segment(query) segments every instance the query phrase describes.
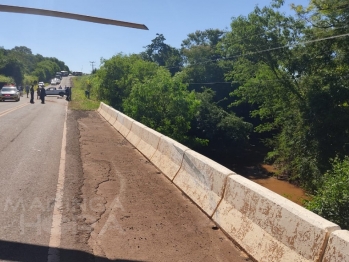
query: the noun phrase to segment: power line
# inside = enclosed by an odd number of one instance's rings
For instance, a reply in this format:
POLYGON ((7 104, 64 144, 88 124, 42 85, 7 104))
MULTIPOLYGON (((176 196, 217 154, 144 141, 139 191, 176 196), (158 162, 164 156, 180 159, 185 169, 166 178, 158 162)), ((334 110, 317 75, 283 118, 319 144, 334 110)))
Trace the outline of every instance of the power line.
MULTIPOLYGON (((290 47, 294 47, 300 45, 304 45, 322 41, 332 39, 344 37, 349 36, 349 32, 345 34, 338 35, 327 37, 311 40, 295 43, 277 47, 265 49, 263 50, 250 52, 245 54, 242 54, 230 56, 223 58, 207 60, 205 61, 189 65, 187 66, 194 66, 204 64, 211 62, 216 62, 222 60, 226 60, 241 57, 246 56, 268 52, 286 48, 290 47)), ((165 67, 168 69, 177 68, 180 66, 175 66, 173 67, 165 67)))

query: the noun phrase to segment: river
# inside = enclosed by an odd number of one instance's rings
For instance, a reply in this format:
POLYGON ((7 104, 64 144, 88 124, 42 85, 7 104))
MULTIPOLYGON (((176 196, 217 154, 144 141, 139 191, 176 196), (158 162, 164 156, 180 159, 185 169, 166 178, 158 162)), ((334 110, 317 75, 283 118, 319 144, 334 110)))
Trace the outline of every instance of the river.
POLYGON ((238 174, 245 177, 266 188, 298 204, 303 206, 303 201, 309 199, 309 197, 303 189, 299 187, 292 184, 285 180, 281 180, 277 179, 275 175, 277 170, 271 165, 265 164, 263 162, 264 154, 257 150, 253 150, 255 151, 250 151, 245 154, 240 156, 232 155, 229 156, 225 155, 219 155, 219 154, 208 156, 214 160, 232 170, 238 174))

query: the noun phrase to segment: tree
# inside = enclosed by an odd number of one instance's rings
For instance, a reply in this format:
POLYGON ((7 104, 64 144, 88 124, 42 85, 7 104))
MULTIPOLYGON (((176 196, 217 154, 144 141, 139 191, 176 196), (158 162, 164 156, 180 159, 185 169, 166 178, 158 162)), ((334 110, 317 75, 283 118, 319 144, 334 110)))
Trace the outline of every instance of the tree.
POLYGON ((47 82, 57 74, 55 73, 61 71, 59 65, 54 62, 50 59, 45 59, 37 64, 35 71, 34 70, 33 75, 37 76, 40 81, 47 81, 47 82))
POLYGON ((312 211, 325 218, 339 225, 343 229, 349 229, 349 208, 348 210, 349 202, 349 157, 347 156, 342 160, 337 157, 332 161, 332 169, 325 173, 325 174, 319 182, 319 186, 316 192, 315 196, 313 196, 311 200, 306 203, 306 207, 312 211))
POLYGON ((217 105, 213 100, 215 93, 210 89, 206 89, 202 92, 197 94, 197 99, 201 102, 197 113, 192 123, 192 128, 190 133, 195 136, 209 141, 210 152, 214 152, 216 156, 221 156, 235 151, 242 150, 248 143, 249 136, 252 131, 252 124, 245 122, 240 118, 239 118, 233 113, 229 113, 217 105))
POLYGON ((349 97, 346 59, 348 54, 341 41, 333 38, 322 41, 313 40, 330 36, 334 34, 334 29, 328 28, 311 27, 302 19, 284 16, 276 9, 282 1, 274 1, 274 7, 257 8, 246 17, 234 18, 231 24, 232 31, 228 33, 223 42, 225 57, 230 57, 233 63, 232 69, 226 79, 237 82, 241 86, 232 94, 238 97, 238 102, 247 102, 257 107, 251 114, 261 119, 262 123, 255 130, 259 132, 267 132, 273 136, 265 142, 272 148, 268 156, 278 167, 281 173, 294 180, 298 180, 309 189, 316 190, 317 182, 325 171, 330 168, 330 159, 338 155, 342 157, 349 153, 346 145, 349 141, 348 132, 349 110, 347 103, 349 97))
MULTIPOLYGON (((181 49, 186 66, 183 70, 189 83, 189 89, 193 90, 200 91, 202 86, 209 85, 209 87, 215 87, 215 91, 219 93, 228 86, 220 83, 225 81, 224 76, 224 70, 218 62, 221 57, 217 46, 225 32, 217 29, 209 29, 204 31, 197 31, 188 35, 188 37, 182 42, 181 49), (212 85, 209 83, 217 83, 216 85, 212 85)), ((218 94, 220 100, 223 98, 218 94)))
POLYGON ((106 101, 116 109, 123 111, 123 102, 129 95, 134 84, 143 82, 154 75, 158 67, 155 63, 145 61, 138 55, 132 55, 130 56, 119 54, 107 60, 102 60, 102 65, 98 71, 94 75, 97 80, 93 81, 97 84, 97 97, 102 100, 106 101))
POLYGON ((188 143, 189 139, 187 133, 190 128, 190 123, 197 111, 199 103, 193 92, 189 93, 186 84, 183 83, 180 75, 172 77, 169 71, 161 67, 157 69, 157 70, 154 76, 146 79, 143 83, 141 82, 136 83, 132 88, 130 95, 125 100, 123 105, 125 109, 125 113, 133 118, 165 135, 169 136, 178 141, 184 143, 188 143))
POLYGON ((17 85, 21 85, 24 77, 23 67, 21 63, 15 58, 11 56, 8 56, 5 60, 3 65, 1 69, 0 67, 0 74, 2 74, 6 76, 12 77, 17 85))
POLYGON ((179 71, 183 65, 179 50, 170 46, 165 43, 165 37, 161 34, 155 34, 158 36, 154 39, 153 39, 151 44, 146 46, 146 50, 140 54, 144 60, 154 62, 160 66, 164 66, 168 68, 172 75, 179 71))

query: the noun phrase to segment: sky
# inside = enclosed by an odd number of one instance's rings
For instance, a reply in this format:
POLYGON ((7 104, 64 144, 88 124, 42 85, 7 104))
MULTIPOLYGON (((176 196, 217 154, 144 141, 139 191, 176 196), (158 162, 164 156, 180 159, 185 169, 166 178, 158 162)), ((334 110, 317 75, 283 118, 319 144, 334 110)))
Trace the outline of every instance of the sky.
MULTIPOLYGON (((229 30, 232 17, 247 16, 257 6, 262 7, 270 5, 271 0, 159 0, 30 0, 0 0, 0 4, 44 9, 112 19, 142 24, 146 25, 150 30, 144 30, 108 25, 98 24, 68 19, 31 15, 0 12, 0 46, 10 50, 16 46, 25 46, 31 49, 33 54, 40 54, 46 57, 55 57, 64 62, 73 71, 91 72, 93 63, 94 68, 99 68, 101 58, 108 59, 119 53, 130 54, 143 52, 155 37, 157 33, 163 34, 166 39, 165 43, 176 48, 180 48, 182 41, 187 38, 187 35, 198 30, 214 29, 229 30)), ((287 14, 295 14, 290 9, 291 3, 308 6, 309 0, 286 0, 282 10, 287 14)))

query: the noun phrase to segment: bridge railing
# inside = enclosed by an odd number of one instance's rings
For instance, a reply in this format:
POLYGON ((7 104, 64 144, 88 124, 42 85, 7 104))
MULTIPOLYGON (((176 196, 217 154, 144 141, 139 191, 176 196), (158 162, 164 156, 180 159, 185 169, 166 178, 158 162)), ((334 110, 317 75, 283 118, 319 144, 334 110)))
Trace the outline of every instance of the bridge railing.
POLYGON ((101 102, 98 112, 134 146, 146 157, 205 213, 234 241, 252 257, 256 260, 268 262, 275 261, 342 261, 349 261, 349 231, 341 230, 339 226, 321 217, 275 193, 237 174, 223 166, 175 141, 151 129, 101 102))

